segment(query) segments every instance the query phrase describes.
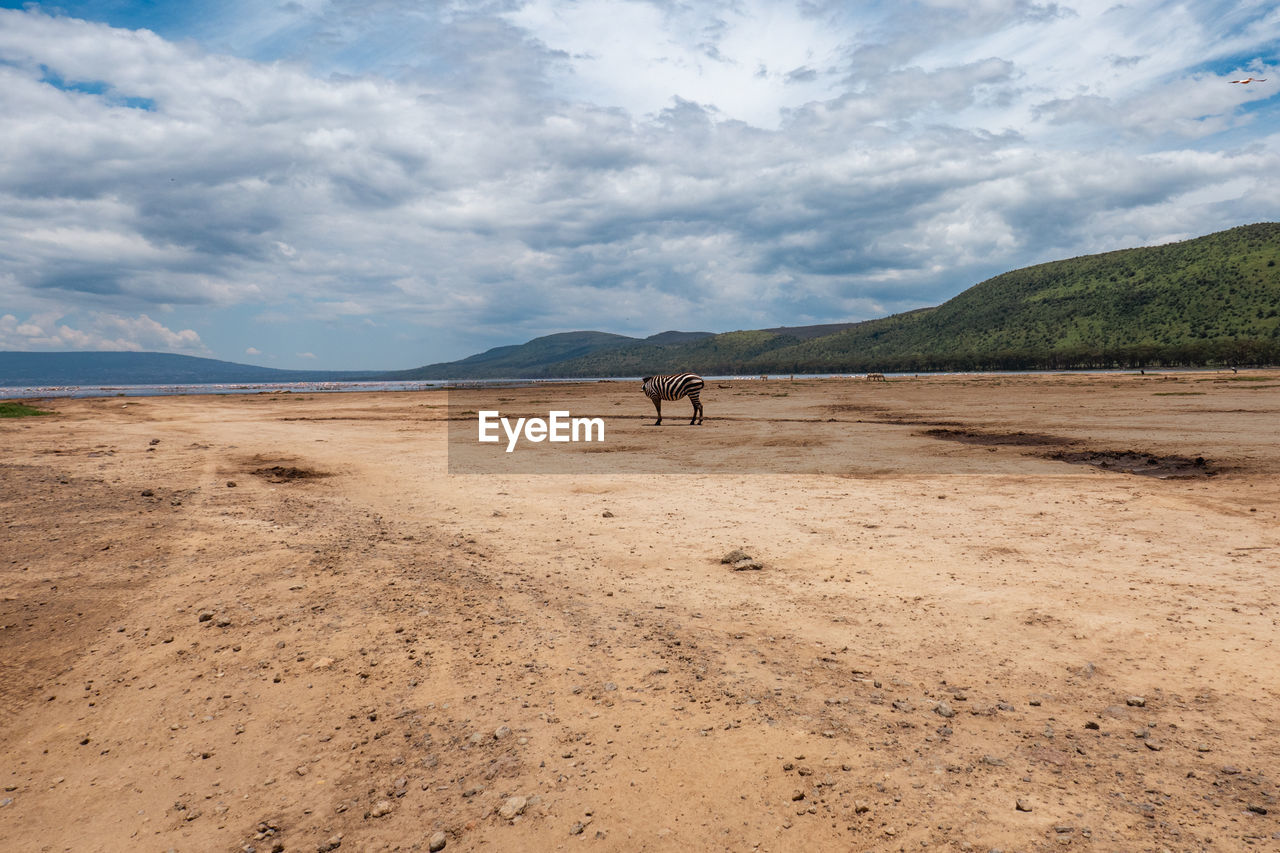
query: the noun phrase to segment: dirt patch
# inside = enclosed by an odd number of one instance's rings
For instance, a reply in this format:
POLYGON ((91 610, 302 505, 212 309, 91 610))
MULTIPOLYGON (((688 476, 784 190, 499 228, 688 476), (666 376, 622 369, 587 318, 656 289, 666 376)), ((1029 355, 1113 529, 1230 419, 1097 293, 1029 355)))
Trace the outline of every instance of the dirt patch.
MULTIPOLYGON (((1257 674, 1277 646, 1280 449, 1267 428, 1280 417, 1280 397, 1247 393, 1244 382, 1218 386, 1204 404, 1153 401, 1142 379, 1107 376, 928 377, 873 386, 885 409, 830 424, 801 419, 868 396, 869 383, 796 383, 789 398, 724 394, 704 428, 611 417, 608 444, 633 460, 614 467, 590 445, 529 448, 567 469, 548 476, 447 474, 446 392, 255 397, 149 397, 140 414, 115 399, 58 401, 59 418, 29 418, 0 442, 0 755, 0 850, 207 850, 428 849, 439 832, 452 850, 690 850, 1252 850, 1278 832, 1275 774, 1257 768, 1279 749, 1271 684, 1257 674), (1208 458, 1223 476, 1183 481, 1094 476, 1043 454, 1121 448, 1208 458), (919 416, 986 433, 1054 432, 1080 440, 1071 446, 958 447, 919 440, 930 426, 849 426, 852 419, 919 416), (760 572, 713 562, 737 547, 768 558, 760 572), (276 418, 386 412, 387 421, 278 422, 276 418), (332 476, 266 482, 291 468, 332 476), (826 440, 817 448, 762 444, 777 439, 826 440), (509 799, 526 810, 503 818, 509 799)), ((566 386, 556 409, 642 414, 649 403, 634 387, 566 386)), ((518 391, 502 410, 538 412, 518 391)))
POLYGON ((879 418, 869 421, 859 421, 872 423, 893 425, 916 426, 947 427, 954 427, 963 425, 960 421, 934 420, 904 417, 894 417, 892 418, 879 418))
POLYGON ((1049 458, 1074 464, 1089 465, 1110 471, 1166 479, 1181 479, 1211 477, 1217 473, 1214 467, 1202 457, 1190 458, 1176 455, 1162 456, 1131 451, 1061 451, 1048 455, 1049 458))
POLYGON ((761 445, 767 447, 809 447, 822 446, 827 443, 820 439, 810 438, 788 437, 780 437, 762 441, 761 445))
POLYGON ((277 483, 282 482, 327 477, 329 473, 291 466, 276 465, 255 469, 251 473, 265 478, 269 481, 277 483))
POLYGON ((1008 446, 1060 446, 1075 443, 1070 439, 1046 434, 1022 432, 1008 433, 986 433, 964 429, 931 429, 922 433, 930 437, 970 444, 989 446, 993 445, 1008 446))

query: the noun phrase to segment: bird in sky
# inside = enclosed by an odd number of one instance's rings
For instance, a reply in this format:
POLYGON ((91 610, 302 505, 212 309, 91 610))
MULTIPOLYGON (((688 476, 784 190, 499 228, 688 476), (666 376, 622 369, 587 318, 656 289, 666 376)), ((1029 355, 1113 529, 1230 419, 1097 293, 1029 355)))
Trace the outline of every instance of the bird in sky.
POLYGON ((1265 82, 1267 78, 1260 78, 1249 77, 1242 79, 1229 81, 1232 83, 1237 84, 1249 84, 1253 82, 1265 82))

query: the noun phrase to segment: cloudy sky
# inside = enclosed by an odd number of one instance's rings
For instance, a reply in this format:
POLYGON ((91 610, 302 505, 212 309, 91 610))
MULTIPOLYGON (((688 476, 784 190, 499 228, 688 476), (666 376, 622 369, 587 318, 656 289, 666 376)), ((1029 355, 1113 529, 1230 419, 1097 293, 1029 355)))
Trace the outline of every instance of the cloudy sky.
POLYGON ((0 350, 139 349, 178 352, 282 367, 402 368, 455 357, 557 331, 595 329, 642 336, 668 329, 713 331, 864 319, 941 302, 992 274, 1045 260, 1172 241, 1280 215, 1280 8, 1273 0, 1150 2, 930 0, 852 3, 821 0, 241 0, 64 0, 54 3, 0 1, 0 350), (1250 74, 1267 82, 1232 85, 1250 74))

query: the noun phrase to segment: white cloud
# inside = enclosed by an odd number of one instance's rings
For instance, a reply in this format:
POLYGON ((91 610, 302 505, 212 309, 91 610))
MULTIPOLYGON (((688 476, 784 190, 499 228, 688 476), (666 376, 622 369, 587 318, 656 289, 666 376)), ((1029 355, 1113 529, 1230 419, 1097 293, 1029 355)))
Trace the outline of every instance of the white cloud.
POLYGON ((251 356, 258 356, 262 354, 260 350, 252 346, 245 349, 245 354, 251 356))
POLYGON ((84 321, 72 326, 57 312, 46 312, 21 321, 12 313, 0 317, 0 350, 51 350, 148 351, 152 350, 207 355, 208 351, 194 330, 173 331, 144 314, 134 317, 102 312, 93 312, 84 321))
POLYGON ((216 41, 250 54, 288 43, 283 62, 257 62, 154 35, 34 12, 0 9, 0 302, 15 321, 0 325, 0 346, 155 348, 204 352, 199 335, 150 320, 166 306, 199 313, 233 341, 247 318, 311 332, 289 346, 321 353, 364 328, 365 344, 414 364, 394 340, 415 325, 446 351, 422 354, 423 362, 569 327, 638 332, 858 319, 939 301, 986 275, 1026 263, 1196 234, 1278 215, 1280 126, 1255 104, 1268 90, 1227 85, 1202 62, 1267 44, 1265 6, 1244 4, 1223 22, 1199 4, 1037 4, 1015 0, 858 8, 832 3, 591 0, 573 7, 535 0, 498 15, 472 4, 381 4, 378 15, 357 16, 338 0, 219 24, 216 41), (380 62, 376 73, 321 75, 313 69, 339 70, 357 45, 380 62))

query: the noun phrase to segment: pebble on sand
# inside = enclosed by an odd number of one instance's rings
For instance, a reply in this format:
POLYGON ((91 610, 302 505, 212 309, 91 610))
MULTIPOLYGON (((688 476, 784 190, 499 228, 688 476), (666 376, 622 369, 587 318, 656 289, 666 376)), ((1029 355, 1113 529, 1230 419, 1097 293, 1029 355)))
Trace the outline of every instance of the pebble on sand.
POLYGON ((370 816, 376 818, 384 816, 388 814, 393 810, 393 806, 389 800, 379 800, 372 808, 370 812, 370 816))
POLYGON ((498 813, 501 818, 505 820, 511 820, 524 812, 528 801, 526 797, 520 796, 512 796, 506 800, 500 808, 498 813))
POLYGON ((1032 812, 1032 807, 1029 802, 1019 797, 1016 801, 1015 806, 1017 811, 1026 812, 1032 812))
POLYGON ((1145 707, 1146 701, 1144 697, 1138 696, 1129 696, 1126 700, 1126 705, 1133 707, 1145 707))
POLYGON ((745 560, 753 560, 752 556, 742 549, 738 548, 732 550, 719 559, 722 564, 735 564, 745 560))
POLYGON ((430 853, 436 853, 446 847, 447 839, 446 833, 440 830, 433 834, 429 840, 429 849, 430 853))

